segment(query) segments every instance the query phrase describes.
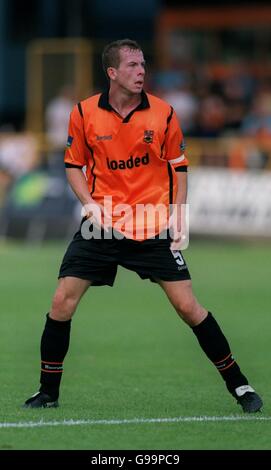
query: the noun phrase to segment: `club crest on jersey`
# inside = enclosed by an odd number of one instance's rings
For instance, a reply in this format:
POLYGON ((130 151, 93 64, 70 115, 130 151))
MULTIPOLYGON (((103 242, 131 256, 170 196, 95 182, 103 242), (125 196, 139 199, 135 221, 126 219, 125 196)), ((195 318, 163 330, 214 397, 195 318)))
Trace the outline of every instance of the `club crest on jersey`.
POLYGON ((144 133, 144 140, 143 138, 144 142, 145 142, 149 144, 153 142, 153 138, 154 132, 153 130, 145 130, 144 133))

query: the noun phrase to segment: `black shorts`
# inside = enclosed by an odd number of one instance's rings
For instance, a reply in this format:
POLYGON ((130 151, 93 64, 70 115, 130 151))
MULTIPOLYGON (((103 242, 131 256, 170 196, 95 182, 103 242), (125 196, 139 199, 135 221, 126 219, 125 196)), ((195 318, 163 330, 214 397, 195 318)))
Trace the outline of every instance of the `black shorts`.
POLYGON ((97 286, 107 285, 113 286, 117 271, 118 264, 137 273, 143 279, 149 279, 154 282, 161 280, 170 281, 188 280, 191 278, 181 251, 174 251, 170 250, 170 244, 171 240, 168 234, 166 240, 158 237, 141 241, 137 241, 126 238, 120 239, 113 238, 108 240, 92 238, 88 240, 84 239, 81 234, 81 229, 74 236, 64 256, 60 269, 59 278, 70 276, 92 281, 92 285, 97 286))

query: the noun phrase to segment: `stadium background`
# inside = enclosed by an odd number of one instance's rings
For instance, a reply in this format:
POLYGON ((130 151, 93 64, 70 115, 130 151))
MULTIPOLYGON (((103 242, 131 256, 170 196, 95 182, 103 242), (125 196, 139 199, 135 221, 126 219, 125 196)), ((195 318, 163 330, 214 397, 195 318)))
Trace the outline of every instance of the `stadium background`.
POLYGON ((0 0, 0 247, 2 380, 0 438, 1 449, 270 449, 269 347, 271 198, 271 9, 267 2, 225 3, 215 7, 208 3, 152 0, 129 3, 123 0, 55 0, 0 0), (68 239, 74 231, 79 218, 80 209, 66 183, 62 162, 69 110, 74 102, 102 89, 106 85, 100 62, 100 55, 104 45, 111 40, 125 37, 135 38, 143 47, 148 64, 146 89, 165 98, 175 107, 184 131, 191 163, 189 193, 190 211, 190 246, 186 253, 198 298, 217 315, 231 342, 236 355, 266 402, 262 420, 244 421, 215 372, 204 358, 187 328, 179 322, 158 288, 138 280, 133 274, 120 270, 115 288, 96 289, 84 298, 74 322, 72 345, 64 373, 62 407, 58 410, 39 413, 20 410, 21 402, 37 387, 39 338, 48 304, 55 287, 57 270, 68 239), (146 419, 146 424, 101 425, 96 420, 131 419, 146 419), (41 419, 60 423, 52 427, 32 428, 26 424, 41 419), (186 422, 150 423, 148 419, 187 417, 186 422), (84 420, 82 425, 63 427, 63 420, 84 420), (4 425, 25 423, 25 428, 4 425), (198 422, 191 418, 204 416, 208 418, 198 422))

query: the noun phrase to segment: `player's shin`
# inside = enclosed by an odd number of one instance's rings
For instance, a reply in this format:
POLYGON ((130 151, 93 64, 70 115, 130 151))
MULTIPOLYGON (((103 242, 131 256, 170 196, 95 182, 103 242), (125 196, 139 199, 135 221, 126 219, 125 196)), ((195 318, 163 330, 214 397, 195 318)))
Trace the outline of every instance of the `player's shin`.
POLYGON ((69 347, 71 320, 65 321, 57 321, 50 318, 49 314, 47 314, 46 324, 41 339, 40 351, 41 353, 41 360, 40 391, 46 393, 55 401, 59 395, 59 390, 63 369, 63 362, 69 347))
POLYGON ((235 389, 240 386, 248 384, 247 378, 242 373, 231 352, 229 344, 215 319, 209 311, 207 317, 198 325, 192 328, 192 329, 198 340, 201 347, 207 356, 212 362, 226 383, 228 389, 233 395, 235 389))

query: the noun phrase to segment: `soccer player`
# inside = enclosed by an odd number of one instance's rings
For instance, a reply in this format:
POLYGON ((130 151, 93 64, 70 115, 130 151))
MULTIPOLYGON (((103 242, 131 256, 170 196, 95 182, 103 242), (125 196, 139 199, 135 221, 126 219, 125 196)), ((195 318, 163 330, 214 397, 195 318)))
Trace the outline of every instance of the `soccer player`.
POLYGON ((71 319, 81 298, 90 286, 113 285, 118 265, 134 271, 143 279, 149 279, 159 284, 178 314, 191 328, 204 352, 219 372, 228 390, 246 413, 258 412, 263 404, 259 396, 249 384, 234 358, 228 342, 213 315, 200 305, 193 294, 190 274, 179 247, 180 243, 180 231, 175 229, 170 232, 169 227, 152 217, 150 223, 154 232, 149 238, 142 217, 136 219, 138 207, 149 205, 156 207, 166 207, 168 219, 170 205, 174 203, 177 208, 177 226, 181 227, 181 212, 178 208, 186 201, 188 161, 184 152, 183 138, 174 109, 163 100, 144 92, 145 63, 142 50, 135 41, 126 39, 116 41, 106 46, 102 54, 103 67, 109 81, 109 91, 91 97, 77 104, 71 112, 65 162, 68 182, 84 208, 84 216, 81 226, 68 247, 60 268, 59 281, 41 339, 41 370, 39 391, 24 403, 26 408, 57 407, 64 360, 69 347, 71 319), (105 196, 111 200, 111 215, 105 205, 105 196), (123 210, 128 217, 123 217, 123 210))

